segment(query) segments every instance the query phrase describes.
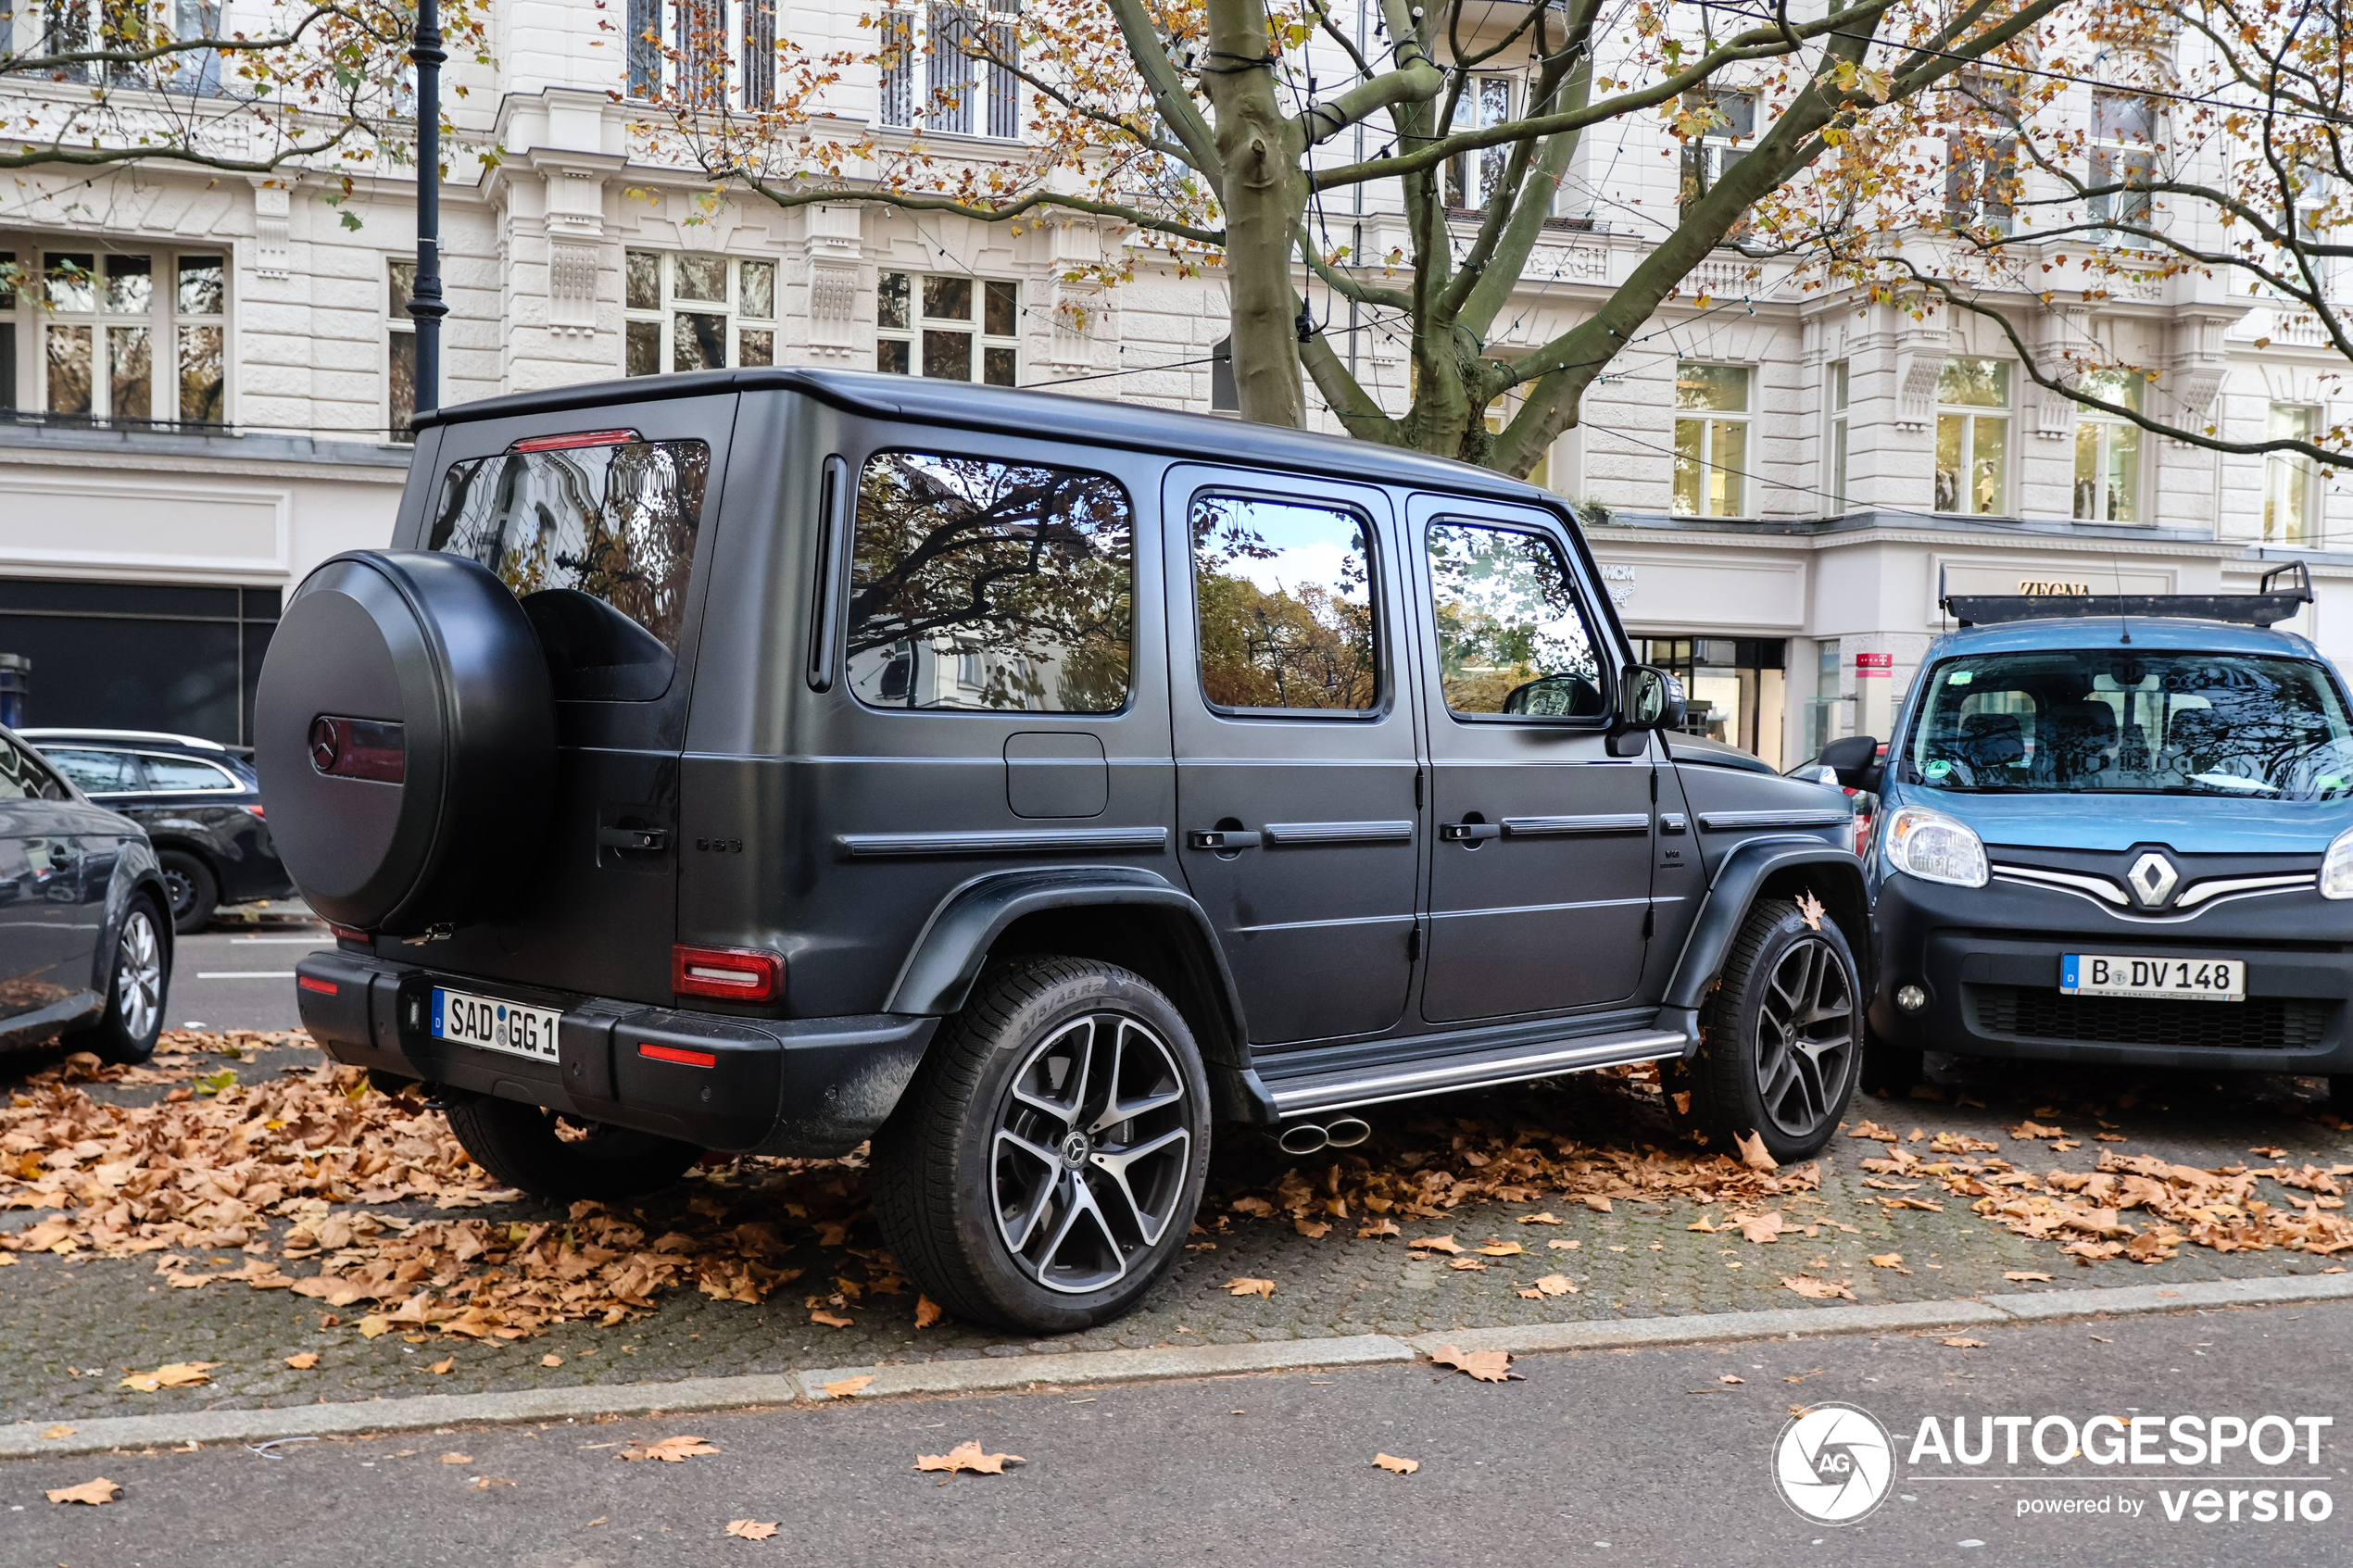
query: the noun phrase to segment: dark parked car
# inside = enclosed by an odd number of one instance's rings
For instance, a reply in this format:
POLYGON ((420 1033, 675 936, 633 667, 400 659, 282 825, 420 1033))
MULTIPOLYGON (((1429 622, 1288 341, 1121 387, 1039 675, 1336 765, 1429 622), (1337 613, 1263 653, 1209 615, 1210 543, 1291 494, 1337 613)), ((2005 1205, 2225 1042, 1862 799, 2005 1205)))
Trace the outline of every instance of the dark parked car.
POLYGON ((140 822, 155 847, 170 890, 174 928, 182 935, 205 930, 218 906, 289 897, 295 889, 271 835, 257 779, 248 759, 214 741, 161 733, 31 727, 21 734, 93 799, 140 822))
POLYGON ((13 734, 0 728, 0 1045, 33 1043, 55 1035, 113 1062, 139 1062, 152 1054, 159 1035, 171 964, 171 935, 164 913, 167 893, 153 852, 137 824, 91 802, 13 734))
POLYGON ((1363 1107, 1642 1060, 1665 1060, 1718 1148, 1753 1129, 1781 1160, 1816 1152, 1835 1129, 1858 1069, 1868 911, 1843 795, 1657 734, 1683 706, 1670 677, 1636 663, 1571 515, 1549 494, 1469 467, 1365 444, 1047 395, 781 369, 679 376, 506 398, 422 417, 396 545, 326 562, 287 605, 258 685, 257 759, 288 867, 340 940, 297 965, 303 1019, 330 1054, 393 1081, 430 1082, 471 1152, 503 1181, 550 1197, 620 1196, 667 1181, 705 1148, 830 1157, 872 1138, 876 1217, 898 1261, 957 1317, 1049 1330, 1095 1323, 1132 1305, 1183 1246, 1218 1120, 1278 1128, 1293 1151, 1363 1135, 1363 1107))

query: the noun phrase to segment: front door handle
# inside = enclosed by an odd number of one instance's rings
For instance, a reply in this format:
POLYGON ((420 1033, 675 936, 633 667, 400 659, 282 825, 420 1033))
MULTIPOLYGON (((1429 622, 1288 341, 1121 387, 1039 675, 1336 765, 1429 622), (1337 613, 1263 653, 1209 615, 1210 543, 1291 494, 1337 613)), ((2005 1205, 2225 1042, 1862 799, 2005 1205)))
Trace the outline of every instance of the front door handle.
POLYGON ((601 847, 633 851, 659 851, 666 847, 668 836, 667 829, 627 827, 607 825, 598 829, 598 844, 601 847))
POLYGON ((1262 847, 1265 835, 1258 831, 1233 829, 1214 829, 1211 830, 1193 830, 1188 833, 1187 841, 1189 848, 1230 852, 1245 848, 1262 847))
POLYGON ((1474 844, 1498 838, 1502 835, 1503 828, 1501 823, 1464 822, 1440 824, 1440 836, 1442 841, 1474 844))

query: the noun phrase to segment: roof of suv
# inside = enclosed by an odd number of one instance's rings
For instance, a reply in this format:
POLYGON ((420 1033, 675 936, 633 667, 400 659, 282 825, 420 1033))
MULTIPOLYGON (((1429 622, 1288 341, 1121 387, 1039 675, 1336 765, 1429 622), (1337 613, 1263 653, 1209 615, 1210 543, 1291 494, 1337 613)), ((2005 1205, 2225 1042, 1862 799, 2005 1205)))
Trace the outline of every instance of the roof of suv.
POLYGON ((2131 646, 2158 650, 2320 658, 2316 646, 2296 633, 2223 621, 2182 618, 2136 615, 2126 617, 2061 618, 1988 624, 1955 630, 1941 636, 1929 652, 1931 659, 1975 653, 2034 651, 2121 646, 2128 631, 2131 646))
POLYGON ((476 401, 419 415, 418 427, 593 408, 623 403, 762 390, 785 390, 812 395, 856 413, 887 419, 907 418, 1027 435, 1049 433, 1095 443, 1244 464, 1256 462, 1380 482, 1429 484, 1559 506, 1559 498, 1532 485, 1462 461, 1356 439, 1071 395, 880 373, 780 367, 685 373, 585 384, 476 401))

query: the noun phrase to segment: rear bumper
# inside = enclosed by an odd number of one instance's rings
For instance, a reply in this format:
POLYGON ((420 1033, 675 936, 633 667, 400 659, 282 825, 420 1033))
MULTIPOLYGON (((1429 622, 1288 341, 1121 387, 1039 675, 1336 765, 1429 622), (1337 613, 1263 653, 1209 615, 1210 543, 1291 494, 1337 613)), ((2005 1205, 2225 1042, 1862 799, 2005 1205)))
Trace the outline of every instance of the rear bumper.
POLYGON ((888 1014, 814 1020, 759 1020, 683 1011, 505 985, 337 950, 312 952, 297 962, 298 999, 305 1027, 333 1060, 442 1085, 539 1105, 560 1112, 674 1137, 711 1149, 810 1158, 844 1155, 874 1133, 894 1108, 940 1020, 888 1014), (557 1060, 546 1061, 435 1038, 430 1033, 430 992, 436 984, 560 1010, 557 1060), (711 1064, 678 1060, 672 1052, 711 1058, 711 1064))

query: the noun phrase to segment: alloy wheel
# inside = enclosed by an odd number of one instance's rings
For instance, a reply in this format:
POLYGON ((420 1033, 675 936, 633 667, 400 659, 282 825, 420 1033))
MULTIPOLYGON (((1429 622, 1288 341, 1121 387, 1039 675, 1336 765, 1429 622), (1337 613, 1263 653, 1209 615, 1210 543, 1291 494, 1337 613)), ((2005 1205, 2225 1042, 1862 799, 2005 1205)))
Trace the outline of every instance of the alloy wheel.
POLYGON ((153 1028, 161 1010, 163 975, 161 946, 152 919, 144 908, 136 908, 128 913, 119 942, 116 980, 122 1026, 132 1040, 144 1040, 153 1028))
POLYGON ((196 891, 194 880, 187 873, 173 867, 166 866, 162 872, 173 916, 177 918, 184 916, 194 906, 196 891))
POLYGON ((1162 1239, 1186 1188, 1193 1117, 1185 1083, 1169 1043, 1131 1015, 1102 1010, 1065 1022, 1037 1046, 1015 1075, 998 1120, 990 1152, 991 1197, 1001 1241, 1020 1269, 1046 1288, 1071 1295, 1100 1290, 1124 1278, 1162 1239))
POLYGON ((1758 1011, 1754 1059, 1763 1108, 1777 1128, 1793 1138, 1806 1139, 1817 1133, 1831 1111, 1832 1097, 1845 1081, 1851 1058, 1858 1043, 1854 995, 1847 970, 1835 948, 1819 935, 1807 935, 1790 946, 1765 978, 1763 1001, 1758 1011))

